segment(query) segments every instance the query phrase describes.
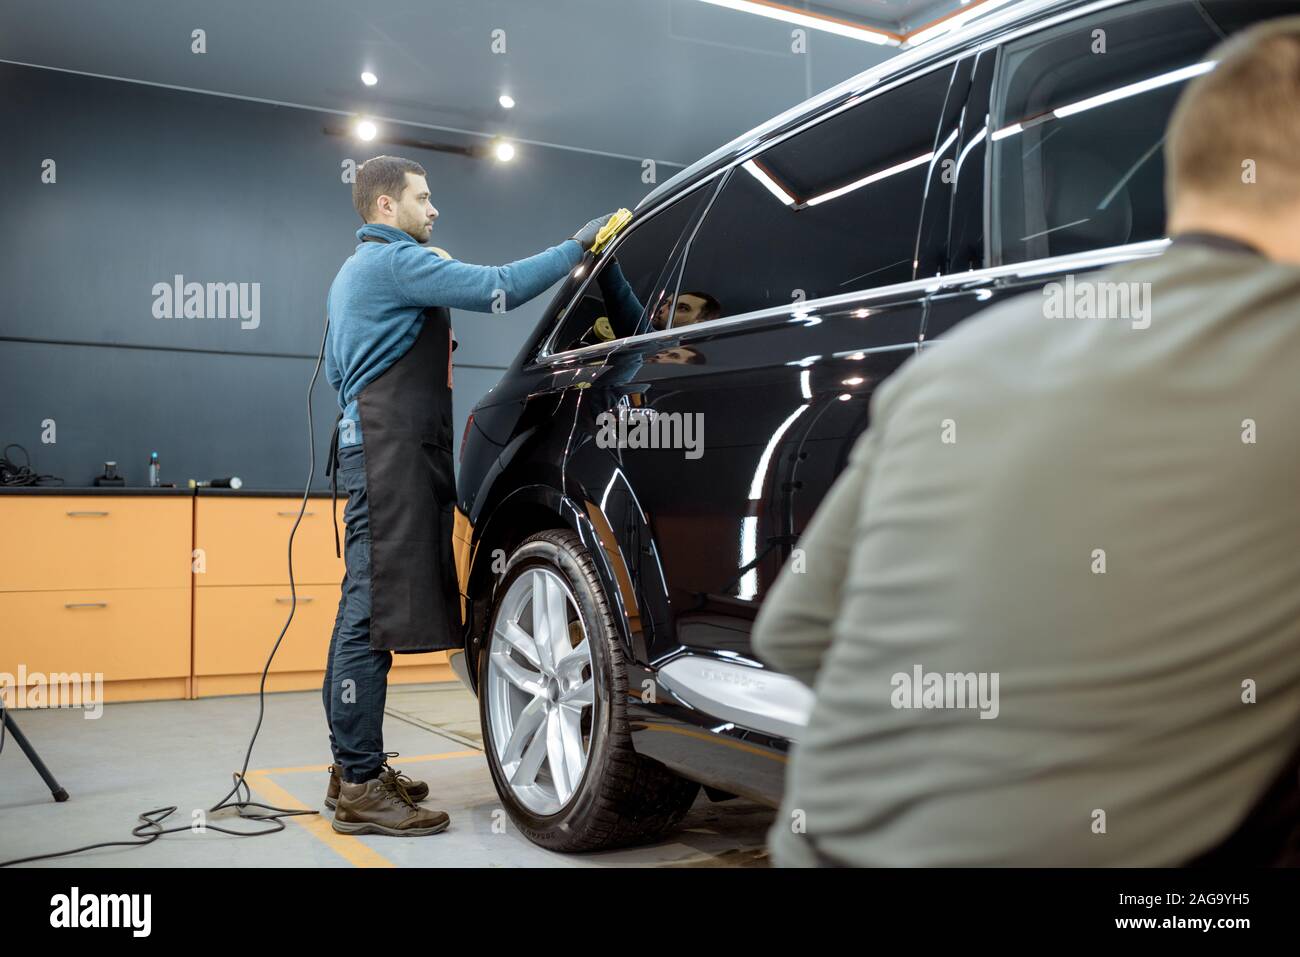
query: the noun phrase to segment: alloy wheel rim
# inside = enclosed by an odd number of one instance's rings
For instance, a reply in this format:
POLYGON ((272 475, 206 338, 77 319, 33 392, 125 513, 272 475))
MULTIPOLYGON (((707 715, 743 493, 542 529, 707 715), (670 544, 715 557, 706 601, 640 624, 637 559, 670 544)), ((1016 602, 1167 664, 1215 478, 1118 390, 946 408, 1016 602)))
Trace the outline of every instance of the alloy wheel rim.
POLYGON ((536 567, 517 578, 505 593, 494 621, 489 649, 487 702, 492 742, 500 768, 516 799, 533 813, 544 816, 558 813, 569 801, 581 783, 589 758, 595 707, 594 676, 589 640, 575 601, 565 581, 553 570, 536 567))

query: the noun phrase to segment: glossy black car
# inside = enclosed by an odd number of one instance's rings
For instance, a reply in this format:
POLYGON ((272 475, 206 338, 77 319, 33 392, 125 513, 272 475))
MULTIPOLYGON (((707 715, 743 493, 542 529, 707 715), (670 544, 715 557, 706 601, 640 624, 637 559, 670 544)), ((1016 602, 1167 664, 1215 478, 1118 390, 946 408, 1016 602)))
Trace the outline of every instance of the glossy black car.
POLYGON ((673 826, 704 784, 712 796, 779 800, 788 746, 806 721, 811 692, 753 657, 749 632, 765 593, 785 561, 800 561, 798 538, 866 426, 872 390, 911 356, 987 305, 1079 271, 1157 253, 1165 246, 1162 137, 1172 105, 1189 79, 1213 67, 1205 54, 1227 34, 1266 16, 1297 12, 1297 4, 1219 0, 1069 0, 1025 3, 975 22, 961 34, 912 49, 741 137, 649 194, 613 247, 578 266, 503 379, 474 410, 461 451, 456 547, 466 621, 466 646, 452 663, 480 697, 486 751, 498 791, 517 826, 544 847, 577 851, 650 839, 673 826))

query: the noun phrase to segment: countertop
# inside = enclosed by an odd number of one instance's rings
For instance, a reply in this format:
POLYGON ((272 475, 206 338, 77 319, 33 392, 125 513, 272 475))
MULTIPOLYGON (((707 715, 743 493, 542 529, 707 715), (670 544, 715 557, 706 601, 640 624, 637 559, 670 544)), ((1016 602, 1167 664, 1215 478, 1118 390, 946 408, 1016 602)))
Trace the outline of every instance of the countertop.
MULTIPOLYGON (((69 496, 99 496, 170 497, 195 495, 256 498, 261 497, 291 498, 302 499, 302 489, 287 489, 279 490, 242 488, 238 490, 203 488, 195 489, 187 488, 114 487, 42 486, 0 486, 0 495, 69 496)), ((311 491, 309 498, 330 498, 330 490, 311 491)), ((347 498, 344 491, 339 497, 347 498)))

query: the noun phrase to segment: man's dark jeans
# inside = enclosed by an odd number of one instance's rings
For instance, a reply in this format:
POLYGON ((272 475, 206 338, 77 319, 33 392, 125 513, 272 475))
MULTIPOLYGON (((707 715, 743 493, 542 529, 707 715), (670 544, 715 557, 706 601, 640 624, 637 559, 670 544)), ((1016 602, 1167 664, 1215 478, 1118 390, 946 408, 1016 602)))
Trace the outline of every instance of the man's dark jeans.
POLYGON ((346 570, 338 612, 329 647, 323 690, 323 699, 334 763, 347 782, 364 782, 377 776, 385 759, 382 732, 388 675, 392 662, 391 652, 370 650, 371 599, 370 534, 363 448, 360 444, 340 446, 337 478, 348 497, 344 513, 346 528, 344 551, 346 570))

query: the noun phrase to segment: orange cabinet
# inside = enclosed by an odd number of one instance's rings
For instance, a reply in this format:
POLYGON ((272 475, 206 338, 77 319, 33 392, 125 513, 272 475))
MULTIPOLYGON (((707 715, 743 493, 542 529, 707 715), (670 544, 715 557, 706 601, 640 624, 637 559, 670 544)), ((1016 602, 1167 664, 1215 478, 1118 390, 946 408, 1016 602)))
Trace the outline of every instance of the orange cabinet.
MULTIPOLYGON (((260 673, 290 611, 287 540, 302 500, 298 498, 224 496, 199 493, 195 500, 194 543, 201 563, 194 576, 194 695, 198 697, 255 692, 260 684, 260 673)), ((298 690, 319 687, 323 679, 328 647, 338 609, 345 564, 336 556, 329 497, 310 498, 294 543, 294 577, 299 599, 292 623, 272 663, 267 685, 271 691, 298 690)), ((420 655, 394 655, 390 684, 454 679, 443 652, 420 655)), ((338 499, 340 541, 345 534, 343 515, 346 498, 338 499)))
POLYGON ((23 591, 98 588, 189 587, 192 497, 188 496, 61 496, 7 495, 0 498, 0 524, 6 545, 0 552, 0 591, 23 591))
POLYGON ((102 678, 105 701, 188 697, 191 666, 191 599, 192 495, 166 493, 62 495, 16 493, 0 496, 0 521, 5 547, 0 550, 0 671, 16 676, 25 670, 29 685, 51 675, 74 674, 102 678))
MULTIPOLYGON (((196 677, 260 673, 284 625, 291 606, 288 586, 237 586, 217 588, 196 588, 194 598, 194 673, 196 677)), ((297 585, 297 609, 272 663, 272 672, 324 672, 326 655, 338 606, 339 586, 297 585)))
MULTIPOLYGON (((105 701, 181 698, 257 692, 262 669, 290 611, 287 541, 302 498, 248 494, 183 494, 134 490, 127 493, 62 494, 10 492, 0 496, 0 674, 27 674, 29 686, 54 675, 102 676, 105 701)), ((270 671, 268 690, 296 690, 320 687, 346 565, 335 555, 329 496, 310 497, 294 543, 294 568, 299 604, 270 671)), ((455 680, 443 652, 423 655, 395 655, 391 683, 455 680)), ((337 502, 341 534, 345 498, 337 502)))
POLYGON ((16 674, 18 665, 25 665, 28 673, 103 673, 105 681, 188 677, 190 669, 190 597, 189 588, 146 588, 140 589, 12 592, 0 593, 0 658, 6 671, 16 674))
MULTIPOLYGON (((196 575, 196 586, 285 584, 289 582, 287 541, 302 503, 300 499, 257 497, 199 496, 195 500, 194 547, 201 550, 203 572, 196 575)), ((311 498, 308 502, 294 539, 294 580, 299 583, 340 583, 346 571, 343 559, 336 557, 330 498, 311 498)), ((340 498, 337 505, 340 544, 344 530, 342 515, 347 498, 340 498)))

